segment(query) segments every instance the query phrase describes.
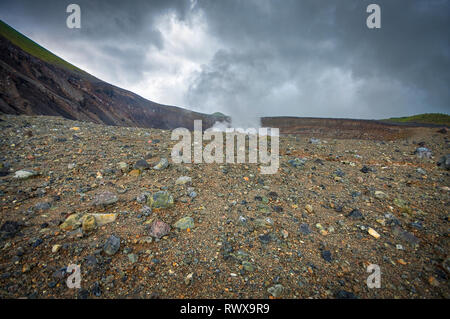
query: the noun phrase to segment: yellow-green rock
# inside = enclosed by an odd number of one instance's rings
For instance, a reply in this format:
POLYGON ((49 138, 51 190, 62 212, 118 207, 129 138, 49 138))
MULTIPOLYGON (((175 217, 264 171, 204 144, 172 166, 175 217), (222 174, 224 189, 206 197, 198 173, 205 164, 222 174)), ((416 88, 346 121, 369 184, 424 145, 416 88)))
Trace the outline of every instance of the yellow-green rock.
POLYGON ((78 228, 81 226, 81 220, 80 222, 81 215, 79 214, 72 214, 60 225, 60 229, 68 231, 77 229, 78 228))
POLYGON ((104 225, 115 221, 117 217, 117 214, 111 213, 109 214, 91 214, 95 219, 96 225, 99 226, 99 227, 104 225))
POLYGON ((168 208, 173 206, 174 205, 174 201, 172 196, 169 192, 165 191, 159 191, 152 195, 154 196, 149 196, 147 203, 151 208, 168 208))
POLYGON ((93 231, 96 227, 97 226, 95 217, 92 215, 87 215, 87 216, 83 218, 82 227, 83 232, 87 232, 86 233, 93 231))

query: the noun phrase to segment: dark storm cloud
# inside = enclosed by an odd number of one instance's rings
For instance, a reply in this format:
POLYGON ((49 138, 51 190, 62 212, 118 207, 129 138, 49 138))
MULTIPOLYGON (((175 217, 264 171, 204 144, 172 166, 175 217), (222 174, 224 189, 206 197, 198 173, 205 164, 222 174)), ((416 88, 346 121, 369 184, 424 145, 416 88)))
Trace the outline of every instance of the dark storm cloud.
POLYGON ((0 3, 1 17, 11 22, 16 21, 22 24, 32 26, 50 32, 55 36, 75 37, 102 41, 110 39, 134 41, 139 46, 139 41, 145 39, 155 41, 157 45, 161 45, 158 33, 152 35, 154 18, 169 11, 176 12, 182 19, 190 5, 187 1, 166 0, 154 1, 126 1, 116 0, 94 1, 90 0, 62 1, 5 0, 0 3), (71 3, 77 3, 82 8, 82 27, 77 34, 67 28, 65 23, 68 15, 65 8, 71 3), (151 38, 147 39, 150 34, 151 38))
POLYGON ((249 109, 266 114, 283 114, 352 117, 381 117, 431 111, 449 112, 449 45, 448 40, 450 1, 287 1, 235 1, 199 1, 199 6, 204 10, 211 33, 226 42, 226 50, 218 53, 194 78, 188 97, 195 104, 203 104, 208 108, 215 105, 238 112, 247 113, 249 109), (366 28, 366 6, 374 2, 381 6, 382 27, 379 31, 366 28), (211 105, 205 105, 205 96, 209 97, 207 101, 211 105), (264 56, 260 52, 271 53, 264 56))
POLYGON ((118 76, 135 81, 142 80, 143 72, 151 67, 145 58, 146 51, 153 46, 162 51, 164 45, 161 33, 154 25, 156 17, 169 12, 176 13, 179 18, 183 19, 189 6, 189 1, 171 1, 167 0, 153 1, 124 1, 118 0, 96 1, 88 0, 60 1, 7 0, 0 2, 1 18, 21 31, 31 35, 51 38, 51 41, 83 54, 87 53, 85 58, 97 61, 105 70, 109 70, 118 76), (81 29, 70 29, 66 27, 66 19, 69 14, 65 10, 70 3, 77 3, 81 8, 81 29), (100 61, 106 57, 104 64, 100 61))
POLYGON ((281 115, 380 118, 426 112, 449 112, 450 55, 448 39, 450 0, 349 0, 345 1, 289 0, 277 1, 273 0, 219 1, 206 0, 188 1, 74 1, 82 7, 82 29, 70 30, 65 27, 67 1, 15 1, 0 2, 0 17, 18 29, 41 38, 47 37, 51 43, 93 70, 101 70, 108 80, 115 79, 125 86, 150 80, 160 86, 159 102, 170 103, 175 95, 179 105, 207 112, 221 111, 232 115, 237 123, 248 124, 261 115, 281 115), (376 31, 366 28, 366 6, 374 2, 381 6, 382 27, 376 31), (179 27, 184 22, 186 27, 168 36, 169 31, 158 25, 157 20, 168 13, 174 13, 179 27), (197 28, 199 21, 205 24, 204 28, 197 28))

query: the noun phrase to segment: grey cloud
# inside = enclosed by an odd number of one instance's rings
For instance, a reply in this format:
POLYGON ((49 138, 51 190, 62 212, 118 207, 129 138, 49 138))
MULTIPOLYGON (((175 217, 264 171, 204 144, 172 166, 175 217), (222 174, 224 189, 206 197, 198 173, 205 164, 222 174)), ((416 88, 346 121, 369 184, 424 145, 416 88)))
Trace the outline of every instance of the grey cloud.
POLYGON ((365 25, 367 5, 373 1, 349 1, 331 2, 315 1, 225 2, 200 1, 198 9, 204 10, 211 32, 224 41, 232 54, 226 56, 218 55, 198 74, 187 95, 188 100, 197 105, 203 105, 202 96, 209 95, 208 106, 234 112, 233 105, 247 113, 256 112, 271 115, 283 114, 373 118, 433 111, 449 112, 449 52, 448 33, 449 26, 449 1, 391 1, 376 1, 382 7, 382 29, 370 31, 365 25), (275 53, 262 60, 257 68, 253 67, 248 57, 259 56, 261 50, 275 53), (234 82, 239 82, 241 77, 250 74, 241 89, 232 90, 232 95, 225 93, 234 82), (279 103, 273 97, 275 92, 287 87, 291 87, 286 93, 291 99, 280 97, 279 103))

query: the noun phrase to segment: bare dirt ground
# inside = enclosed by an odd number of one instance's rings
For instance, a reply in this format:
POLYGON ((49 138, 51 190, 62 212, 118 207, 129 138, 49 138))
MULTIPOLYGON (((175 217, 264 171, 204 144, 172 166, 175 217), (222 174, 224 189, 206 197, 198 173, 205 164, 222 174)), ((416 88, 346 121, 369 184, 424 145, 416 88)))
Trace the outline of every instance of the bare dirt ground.
POLYGON ((0 123, 1 158, 0 197, 0 298, 352 298, 449 298, 449 205, 450 183, 448 170, 436 164, 440 157, 449 153, 448 133, 438 133, 436 128, 409 128, 396 139, 336 139, 311 135, 289 135, 280 137, 280 168, 275 175, 261 175, 258 164, 173 164, 169 156, 175 141, 170 140, 171 131, 106 126, 51 117, 2 116, 0 123), (66 282, 69 264, 81 265, 81 289, 68 289, 66 282), (369 264, 379 265, 381 272, 381 288, 368 288, 366 282, 369 264), (174 200, 167 208, 157 208, 149 198, 167 191, 174 200), (114 214, 115 221, 103 224, 86 217, 92 214, 114 214), (431 158, 421 158, 413 152, 421 145, 431 150, 431 158), (160 170, 152 169, 163 158, 169 159, 169 166, 160 170), (120 247, 105 244, 112 235, 120 240, 120 247), (166 224, 169 228, 158 239, 157 227, 166 224), (185 184, 175 184, 182 175, 192 180, 185 184), (15 173, 27 169, 29 177, 15 173), (180 218, 185 225, 175 224, 180 218))

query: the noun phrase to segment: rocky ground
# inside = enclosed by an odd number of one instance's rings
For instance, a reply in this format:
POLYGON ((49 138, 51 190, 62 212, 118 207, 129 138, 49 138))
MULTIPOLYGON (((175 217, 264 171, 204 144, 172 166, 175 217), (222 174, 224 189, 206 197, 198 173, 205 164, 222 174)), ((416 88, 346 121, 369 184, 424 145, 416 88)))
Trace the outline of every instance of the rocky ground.
POLYGON ((449 209, 450 179, 444 163, 437 165, 441 156, 449 153, 448 133, 429 128, 418 129, 409 137, 392 141, 283 136, 280 140, 280 169, 276 175, 261 175, 256 164, 173 164, 170 158, 171 147, 177 142, 169 140, 171 132, 162 130, 105 126, 50 117, 0 116, 1 149, 0 184, 0 298, 354 298, 449 298, 449 209), (69 289, 67 267, 73 263, 81 266, 81 289, 69 289), (378 264, 381 270, 381 288, 367 288, 368 264, 378 264))

